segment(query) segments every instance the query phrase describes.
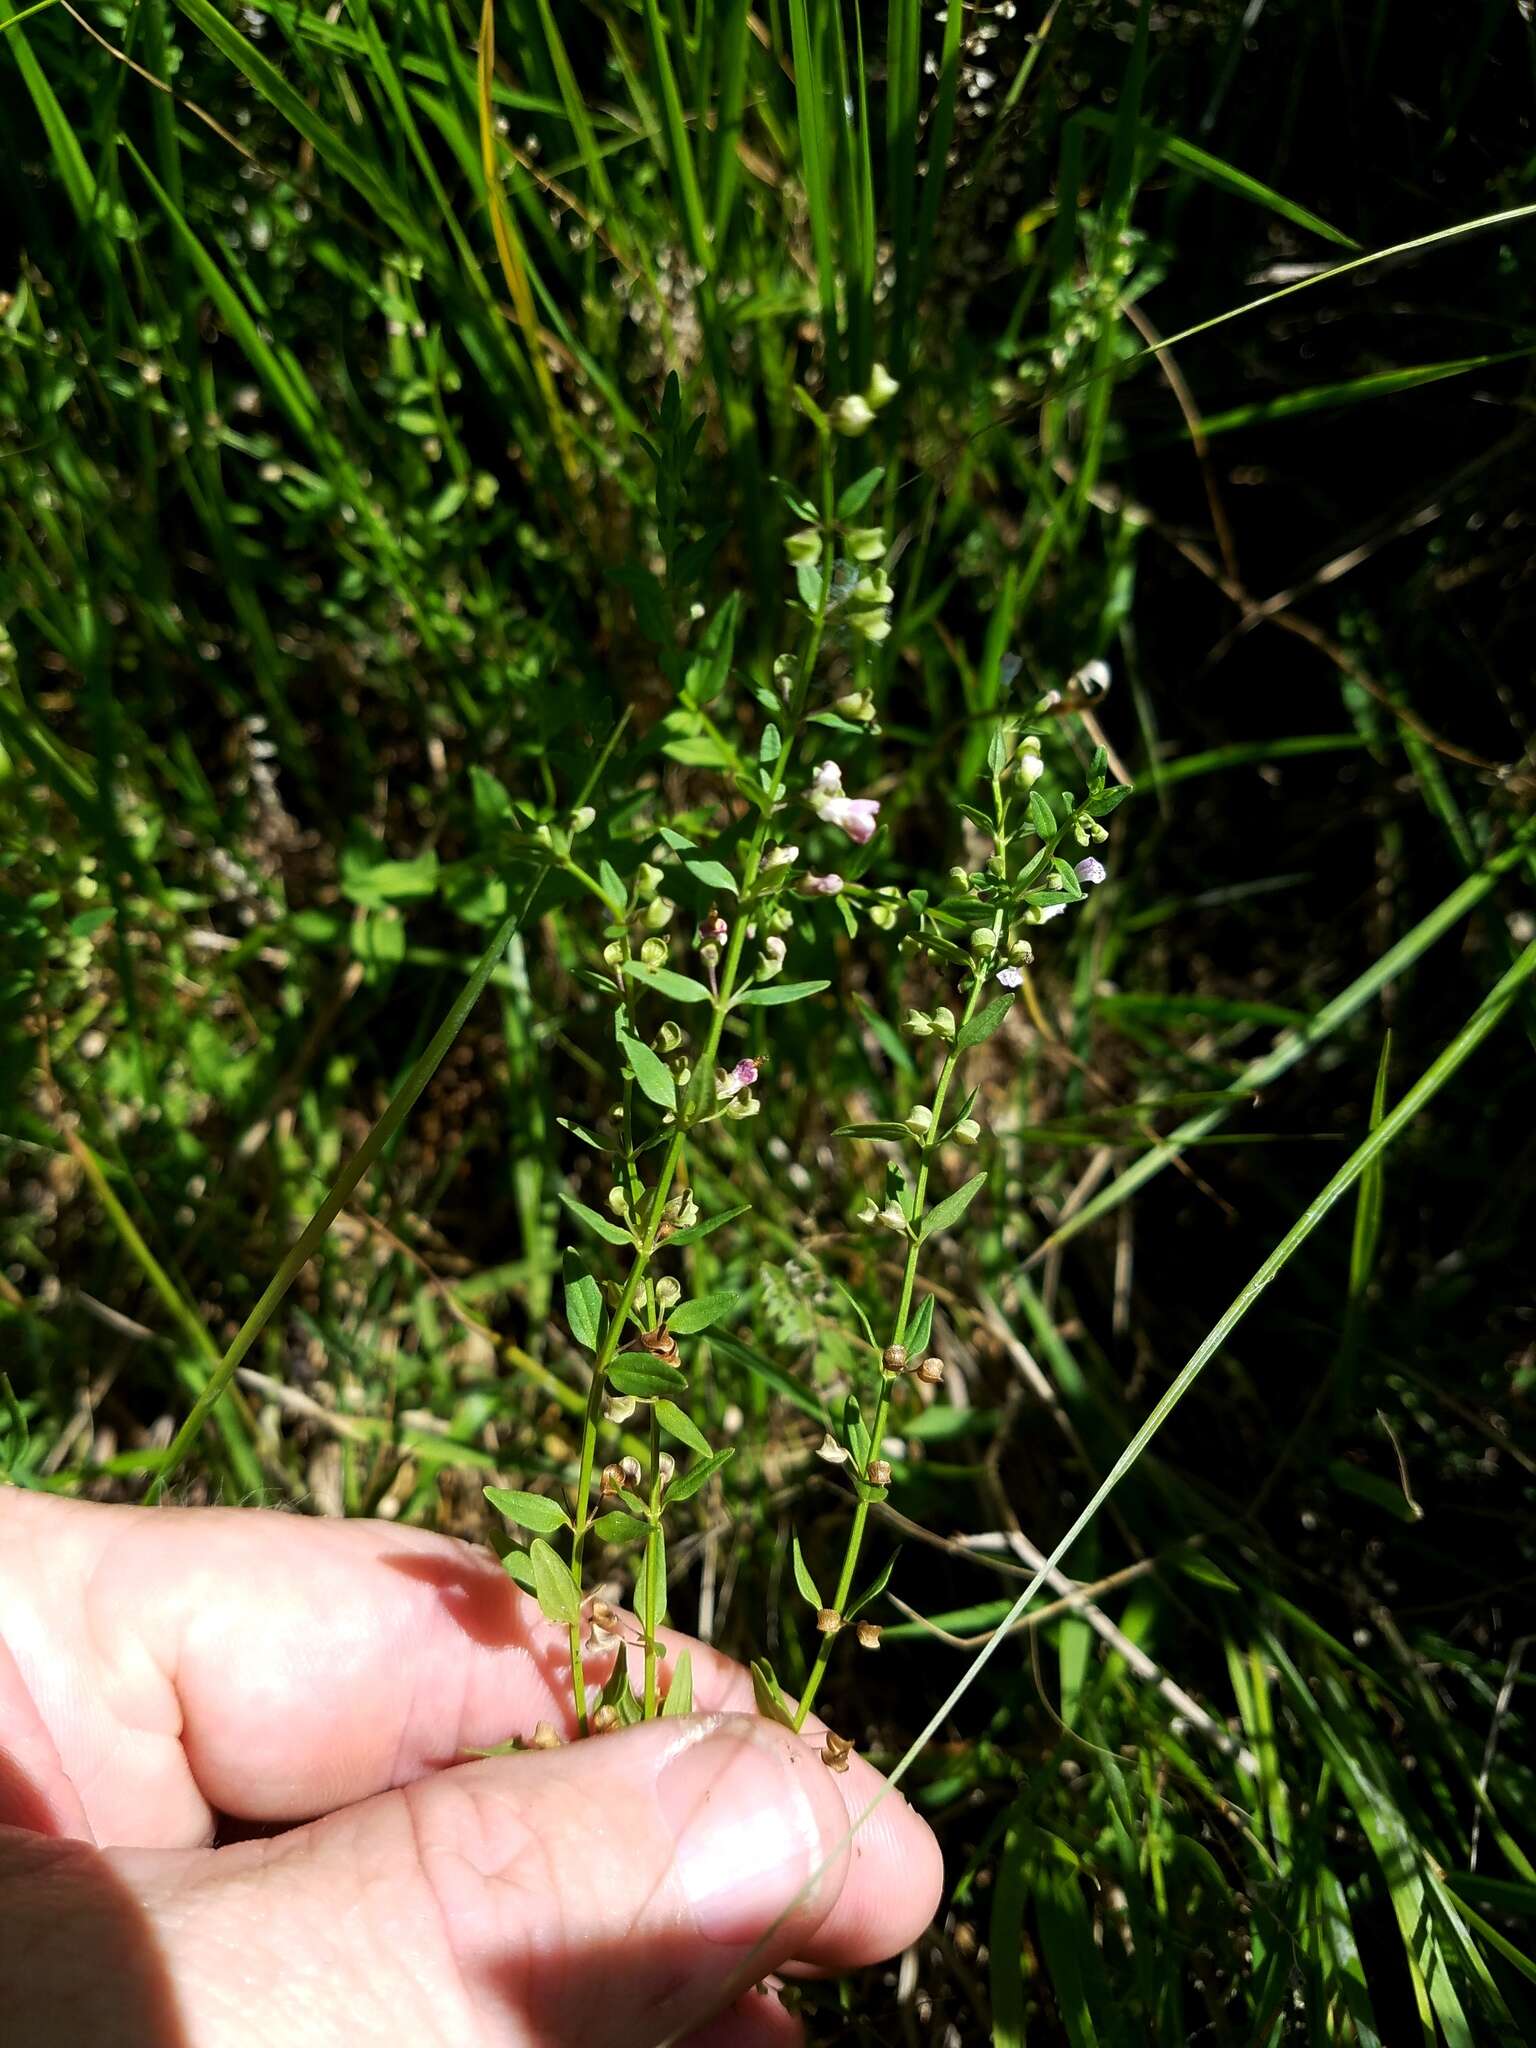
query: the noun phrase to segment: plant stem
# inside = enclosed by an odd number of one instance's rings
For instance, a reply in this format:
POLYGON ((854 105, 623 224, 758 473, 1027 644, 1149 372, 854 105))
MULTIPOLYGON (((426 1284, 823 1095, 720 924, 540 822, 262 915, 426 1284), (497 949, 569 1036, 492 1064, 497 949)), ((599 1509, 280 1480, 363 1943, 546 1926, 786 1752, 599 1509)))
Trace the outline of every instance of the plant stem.
MULTIPOLYGON (((822 452, 822 499, 828 528, 821 593, 798 669, 783 745, 766 778, 764 803, 744 857, 740 906, 732 921, 706 1038, 658 1175, 644 1232, 595 1359, 584 1413, 570 1560, 571 1575, 580 1598, 585 1540, 592 1518, 591 1489, 604 1384, 656 1246, 663 1215, 692 1122, 697 1122, 712 1076, 726 1017, 734 996, 746 939, 748 902, 759 877, 775 811, 797 743, 824 630, 833 565, 831 452, 824 438, 822 452)), ((580 1619, 569 1627, 569 1643, 574 1706, 579 1733, 588 1733, 580 1619)), ((654 1691, 652 1629, 647 1621, 647 1712, 654 1691)), ((655 1470, 656 1424, 652 1418, 652 1465, 655 1470)))
POLYGON ((649 1456, 651 1478, 650 1505, 652 1524, 646 1543, 646 1595, 642 1620, 645 1634, 644 1653, 644 1714, 646 1719, 655 1718, 657 1704, 657 1649, 655 1634, 661 1606, 657 1591, 664 1590, 664 1552, 660 1519, 661 1480, 659 1467, 661 1451, 659 1422, 653 1402, 650 1408, 650 1433, 649 1456))
MULTIPOLYGON (((921 1225, 925 1209, 930 1167, 945 1102, 960 1060, 959 1036, 975 1012, 985 981, 985 969, 977 964, 955 1042, 949 1047, 934 1090, 932 1136, 921 1152, 904 1274, 891 1340, 892 1345, 902 1344, 910 1315, 921 1244, 921 1225)), ((834 1612, 842 1616, 851 1593, 869 1513, 869 1501, 857 1498, 833 1601, 834 1612)), ((822 1636, 814 1663, 803 1688, 793 1725, 801 1730, 821 1684, 836 1637, 835 1633, 822 1636)), ((885 1429, 894 1377, 882 1367, 870 1435, 872 1455, 878 1456, 885 1429)))

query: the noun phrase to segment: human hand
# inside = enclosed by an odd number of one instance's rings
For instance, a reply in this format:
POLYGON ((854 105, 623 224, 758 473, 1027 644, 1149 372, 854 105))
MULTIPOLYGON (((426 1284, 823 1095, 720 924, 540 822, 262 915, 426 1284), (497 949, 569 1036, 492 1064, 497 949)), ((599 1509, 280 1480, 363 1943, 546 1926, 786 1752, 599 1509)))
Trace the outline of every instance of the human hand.
POLYGON ((942 1872, 933 1834, 896 1794, 847 1842, 848 1828, 881 1787, 867 1764, 833 1776, 811 1742, 753 1716, 746 1673, 693 1643, 696 1713, 547 1751, 459 1762, 544 1720, 570 1726, 566 1644, 488 1555, 451 1540, 378 1522, 328 1522, 254 1511, 113 1508, 0 1489, 0 1965, 11 2048, 231 2048, 501 2044, 630 2048, 682 2038, 695 2048, 789 2048, 800 2030, 776 1999, 741 1987, 786 1963, 836 1972, 884 1958, 916 1938, 936 1907, 942 1872), (220 1817, 287 1830, 213 1847, 220 1817))

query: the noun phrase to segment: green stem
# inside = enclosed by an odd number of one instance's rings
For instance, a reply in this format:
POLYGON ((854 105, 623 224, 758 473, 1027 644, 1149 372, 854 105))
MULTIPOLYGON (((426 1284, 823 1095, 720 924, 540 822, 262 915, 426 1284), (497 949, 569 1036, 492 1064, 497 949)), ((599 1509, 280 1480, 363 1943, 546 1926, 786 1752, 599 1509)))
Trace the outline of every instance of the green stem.
POLYGON ((651 1406, 649 1457, 651 1477, 650 1505, 652 1524, 646 1543, 647 1566, 645 1611, 641 1618, 645 1633, 644 1656, 644 1714, 646 1719, 655 1718, 657 1707, 657 1656, 656 1633, 660 1608, 658 1598, 659 1577, 665 1570, 660 1517, 660 1428, 654 1402, 651 1406))
MULTIPOLYGON (((959 1063, 958 1036, 974 1014, 985 983, 985 969, 976 966, 955 1043, 948 1049, 934 1092, 931 1136, 921 1152, 905 1267, 891 1343, 899 1346, 905 1337, 914 1293, 931 1161, 936 1146, 944 1105, 959 1063)), ((869 1502, 860 1497, 856 1503, 833 1601, 834 1612, 842 1616, 852 1591, 869 1514, 869 1502)), ((795 1730, 801 1729, 817 1695, 830 1658, 835 1633, 822 1636, 812 1669, 803 1687, 794 1722, 795 1730)), ((882 1367, 870 1435, 872 1454, 878 1457, 885 1430, 895 1375, 887 1374, 882 1367)))
MULTIPOLYGON (((604 1386, 634 1302, 656 1248, 659 1230, 692 1122, 696 1122, 710 1086, 726 1017, 733 1000, 746 938, 748 901, 759 877, 777 803, 798 739, 824 630, 833 563, 831 454, 824 440, 822 460, 822 492, 828 530, 822 589, 797 674, 784 744, 768 775, 765 800, 743 862, 741 903, 731 925, 706 1039, 657 1178, 645 1230, 596 1357, 584 1412, 570 1561, 571 1575, 580 1598, 586 1536, 592 1519, 591 1487, 604 1386)), ((574 1705, 579 1733, 588 1733, 580 1621, 570 1626, 569 1642, 574 1705)), ((647 1698, 655 1683, 648 1646, 647 1698)), ((648 1644, 654 1632, 647 1621, 648 1644)))

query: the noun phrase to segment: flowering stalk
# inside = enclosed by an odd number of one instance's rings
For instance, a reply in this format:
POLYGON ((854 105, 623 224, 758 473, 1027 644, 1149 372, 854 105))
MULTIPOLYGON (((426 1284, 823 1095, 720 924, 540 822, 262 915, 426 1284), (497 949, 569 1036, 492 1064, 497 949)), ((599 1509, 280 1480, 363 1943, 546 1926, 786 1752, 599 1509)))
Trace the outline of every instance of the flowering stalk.
MULTIPOLYGON (((986 979, 984 966, 978 963, 972 977, 959 1030, 949 1046, 934 1090, 929 1129, 932 1135, 922 1148, 908 1233, 908 1245, 900 1296, 890 1342, 892 1351, 902 1348, 910 1318, 921 1245, 930 1168, 946 1100, 961 1056, 959 1046, 964 1030, 974 1016, 986 979)), ((861 1496, 857 1499, 832 1604, 835 1615, 843 1615, 850 1597, 869 1513, 869 1502, 861 1496)), ((803 1687, 793 1726, 799 1731, 811 1709, 829 1661, 836 1632, 822 1633, 815 1661, 803 1687)), ((878 1457, 885 1430, 895 1376, 885 1370, 883 1360, 870 1435, 872 1451, 878 1457)))
MULTIPOLYGON (((712 1003, 706 1039, 685 1094, 655 1182, 640 1241, 596 1354, 583 1420, 569 1567, 578 1603, 581 1599, 586 1538, 594 1519, 592 1486, 605 1383, 658 1245, 663 1218, 691 1127, 704 1113, 726 1018, 736 993, 750 917, 746 915, 761 877, 776 813, 797 748, 826 622, 834 556, 833 473, 830 444, 822 437, 821 481, 825 534, 821 589, 796 673, 783 745, 764 777, 764 799, 743 859, 739 914, 731 920, 717 979, 711 971, 712 1003)), ((645 1713, 653 1716, 657 1703, 656 1632, 663 1603, 663 1553, 659 1524, 661 1455, 658 1423, 653 1406, 650 1428, 652 1529, 647 1536, 645 1606, 645 1713)), ((568 1625, 572 1688, 578 1729, 589 1732, 580 1614, 568 1625)), ((602 887, 571 861, 569 868, 612 913, 616 909, 602 887)), ((626 1089, 625 1112, 626 1169, 632 1174, 631 1095, 626 1089)))

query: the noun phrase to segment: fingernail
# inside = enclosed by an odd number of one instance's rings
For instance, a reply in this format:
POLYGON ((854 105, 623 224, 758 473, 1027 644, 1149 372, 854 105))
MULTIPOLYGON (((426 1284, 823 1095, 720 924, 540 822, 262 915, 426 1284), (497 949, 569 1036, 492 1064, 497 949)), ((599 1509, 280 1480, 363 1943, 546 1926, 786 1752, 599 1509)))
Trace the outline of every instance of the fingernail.
POLYGON ((657 1780, 657 1800, 677 1842, 675 1866, 702 1936, 717 1943, 747 1946, 757 1941, 790 1906, 823 1859, 821 1833, 803 1774, 817 1765, 810 1746, 788 1744, 765 1733, 763 1724, 748 1716, 726 1716, 704 1729, 665 1765, 657 1780))

